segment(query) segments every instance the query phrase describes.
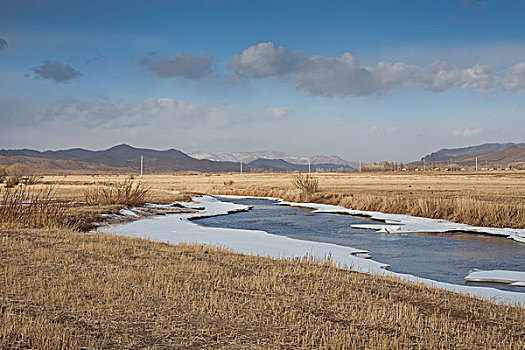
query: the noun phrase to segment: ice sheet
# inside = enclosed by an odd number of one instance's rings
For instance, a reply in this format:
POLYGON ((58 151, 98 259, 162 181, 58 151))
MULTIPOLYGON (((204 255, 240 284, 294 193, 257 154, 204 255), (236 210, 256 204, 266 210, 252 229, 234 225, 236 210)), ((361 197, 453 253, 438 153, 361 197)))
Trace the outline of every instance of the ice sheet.
POLYGON ((518 271, 498 270, 478 270, 472 272, 464 278, 469 282, 486 282, 507 284, 515 286, 525 286, 525 272, 518 271))

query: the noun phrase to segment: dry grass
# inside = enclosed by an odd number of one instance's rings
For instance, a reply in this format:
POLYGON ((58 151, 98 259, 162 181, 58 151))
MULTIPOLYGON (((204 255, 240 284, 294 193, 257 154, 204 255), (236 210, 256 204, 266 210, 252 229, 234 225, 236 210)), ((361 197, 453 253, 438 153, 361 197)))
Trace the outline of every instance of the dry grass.
POLYGON ((26 186, 20 186, 13 189, 8 188, 0 194, 0 223, 9 226, 37 227, 54 228, 62 227, 67 225, 68 221, 65 214, 67 208, 63 203, 57 202, 54 198, 55 189, 52 187, 46 187, 32 190, 26 186))
POLYGON ((147 196, 150 188, 142 182, 136 182, 129 178, 125 180, 112 183, 97 183, 96 185, 88 187, 84 190, 84 200, 88 205, 113 204, 138 205, 144 204, 147 200, 147 196))
MULTIPOLYGON (((447 220, 469 224, 497 227, 525 228, 525 172, 521 171, 497 172, 449 173, 442 172, 430 173, 403 172, 397 173, 351 173, 347 174, 325 173, 316 174, 315 178, 318 182, 318 191, 311 195, 292 186, 293 174, 182 174, 145 176, 144 181, 152 188, 148 193, 149 201, 168 203, 175 200, 189 200, 188 194, 230 194, 280 197, 292 201, 312 201, 329 204, 340 205, 354 209, 378 211, 414 215, 447 220), (170 192, 179 189, 185 193, 178 195, 170 192)), ((64 200, 83 201, 82 193, 101 187, 100 183, 119 183, 126 180, 124 176, 69 176, 65 177, 44 177, 44 183, 53 183, 57 188, 57 196, 64 200)))
POLYGON ((295 188, 301 191, 306 194, 311 195, 319 191, 319 181, 314 177, 307 174, 303 175, 298 174, 293 176, 291 184, 295 188))
POLYGON ((353 209, 368 210, 415 215, 454 221, 468 224, 501 227, 525 228, 525 172, 519 171, 509 172, 447 173, 442 172, 432 173, 363 173, 341 174, 324 173, 315 175, 319 183, 319 192, 309 196, 292 186, 293 174, 232 174, 151 176, 147 179, 156 187, 190 191, 203 193, 248 195, 280 197, 292 201, 314 201, 327 204, 342 205, 353 209), (222 184, 228 181, 234 181, 234 185, 226 187, 222 184))
POLYGON ((86 347, 90 348, 227 349, 519 349, 525 348, 525 308, 498 305, 465 296, 390 279, 360 274, 338 269, 328 264, 318 264, 305 261, 282 261, 240 255, 204 246, 171 245, 99 234, 88 235, 65 230, 0 229, 0 348, 28 348, 49 349, 86 347))
MULTIPOLYGON (((447 220, 481 226, 525 228, 525 202, 513 204, 487 202, 479 200, 473 197, 463 197, 452 199, 437 198, 427 197, 428 198, 408 199, 399 195, 389 197, 373 195, 357 195, 353 196, 342 196, 339 200, 339 205, 349 208, 372 211, 377 211, 403 214, 447 220)), ((337 202, 336 198, 331 202, 337 202)))

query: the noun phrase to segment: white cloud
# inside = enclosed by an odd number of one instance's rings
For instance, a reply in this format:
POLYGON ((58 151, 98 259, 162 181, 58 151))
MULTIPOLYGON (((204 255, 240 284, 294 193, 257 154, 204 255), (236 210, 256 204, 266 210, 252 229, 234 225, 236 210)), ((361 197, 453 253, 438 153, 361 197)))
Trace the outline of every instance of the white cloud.
POLYGON ((281 46, 276 46, 272 41, 251 46, 244 50, 241 55, 235 55, 230 61, 229 66, 236 71, 237 74, 247 78, 262 78, 275 76, 282 77, 288 74, 295 72, 303 60, 307 59, 304 53, 296 51, 289 51, 281 46))
POLYGON ((288 50, 271 42, 257 44, 247 48, 239 55, 234 56, 230 61, 230 66, 239 77, 255 79, 275 77, 280 80, 284 77, 295 77, 295 89, 307 91, 310 95, 331 97, 362 96, 373 94, 382 91, 411 86, 422 86, 432 92, 443 92, 451 90, 468 90, 485 91, 495 88, 502 87, 508 90, 525 90, 525 63, 519 63, 508 69, 498 73, 489 65, 479 64, 462 68, 439 60, 425 67, 401 62, 392 63, 383 61, 378 63, 375 67, 364 66, 349 52, 344 53, 341 57, 309 56, 305 52, 288 50))
POLYGON ((505 90, 509 90, 523 92, 525 91, 525 62, 520 62, 515 65, 501 72, 503 81, 502 85, 505 90))
POLYGON ((488 66, 478 64, 470 68, 461 69, 443 61, 438 61, 426 67, 423 73, 425 83, 428 84, 428 89, 434 92, 442 92, 454 89, 486 90, 494 87, 495 80, 492 68, 488 66))
POLYGON ((280 107, 270 107, 265 110, 265 111, 268 116, 273 119, 281 119, 287 115, 293 112, 293 109, 286 108, 280 107))
POLYGON ((454 136, 459 137, 473 137, 478 136, 485 132, 485 130, 481 128, 474 128, 468 129, 470 128, 461 127, 463 128, 458 128, 454 130, 454 136))

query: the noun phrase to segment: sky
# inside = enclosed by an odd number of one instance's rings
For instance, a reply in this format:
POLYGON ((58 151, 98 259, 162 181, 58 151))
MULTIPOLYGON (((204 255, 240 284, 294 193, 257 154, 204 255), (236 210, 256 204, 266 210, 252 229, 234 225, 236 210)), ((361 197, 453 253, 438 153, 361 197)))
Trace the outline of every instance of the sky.
POLYGON ((54 1, 0 0, 0 148, 63 149, 77 147, 101 150, 123 142, 138 147, 217 152, 278 151, 300 156, 337 155, 352 161, 412 161, 436 150, 494 142, 525 142, 525 2, 499 0, 401 1, 269 1, 174 0, 170 1, 54 1))

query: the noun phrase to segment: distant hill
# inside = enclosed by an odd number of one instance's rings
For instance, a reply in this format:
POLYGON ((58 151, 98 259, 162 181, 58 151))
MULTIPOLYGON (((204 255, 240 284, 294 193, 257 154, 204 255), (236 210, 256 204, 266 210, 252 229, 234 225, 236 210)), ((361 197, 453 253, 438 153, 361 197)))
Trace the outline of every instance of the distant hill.
MULTIPOLYGON (((14 150, 0 150, 0 165, 10 165, 14 163, 23 163, 44 173, 67 173, 90 172, 113 172, 117 173, 135 171, 140 168, 140 156, 144 155, 144 167, 146 172, 187 171, 216 172, 238 171, 240 164, 233 162, 216 162, 208 160, 198 160, 178 150, 172 149, 162 151, 142 148, 136 148, 125 144, 121 144, 110 148, 106 150, 94 151, 77 148, 65 150, 42 152, 28 149, 14 150)), ((247 165, 244 170, 251 171, 252 167, 247 165)))
POLYGON ((493 167, 501 167, 514 164, 521 163, 525 163, 525 148, 521 148, 516 145, 499 151, 486 153, 473 157, 469 157, 463 158, 459 160, 455 160, 456 163, 467 166, 474 166, 477 158, 480 167, 486 166, 493 167))
MULTIPOLYGON (((309 170, 308 165, 300 164, 294 164, 286 161, 282 159, 271 159, 259 158, 247 164, 254 167, 269 168, 275 171, 300 171, 305 172, 309 170)), ((312 172, 317 170, 330 171, 355 171, 356 169, 350 166, 337 164, 324 163, 314 164, 316 163, 310 165, 310 169, 312 172)))
POLYGON ((456 164, 463 167, 475 167, 477 157, 479 168, 487 167, 492 168, 494 167, 521 166, 525 163, 525 143, 504 143, 502 144, 495 143, 481 145, 455 149, 443 149, 430 155, 424 157, 420 160, 411 164, 420 164, 424 162, 437 165, 449 163, 456 164))
MULTIPOLYGON (((179 171, 219 172, 238 172, 241 164, 237 161, 217 161, 206 159, 196 159, 176 149, 162 150, 155 150, 143 148, 136 148, 125 144, 121 144, 105 150, 94 151, 78 148, 63 150, 42 152, 30 149, 8 150, 0 150, 0 165, 8 166, 15 163, 22 163, 37 170, 42 174, 93 173, 130 173, 139 171, 141 154, 144 156, 144 168, 146 173, 153 173, 179 171)), ((289 171, 307 171, 309 166, 293 164, 281 159, 275 160, 259 158, 251 162, 244 162, 243 170, 247 172, 254 171, 272 171, 276 172, 289 171)), ((316 169, 351 171, 355 169, 349 166, 328 163, 326 164, 311 164, 312 172, 316 169)))
POLYGON ((463 159, 489 153, 501 151, 509 148, 515 146, 519 148, 525 148, 525 143, 513 144, 515 143, 487 143, 485 144, 461 148, 449 149, 442 149, 438 151, 426 156, 421 159, 421 161, 432 162, 442 162, 459 159, 463 159))

